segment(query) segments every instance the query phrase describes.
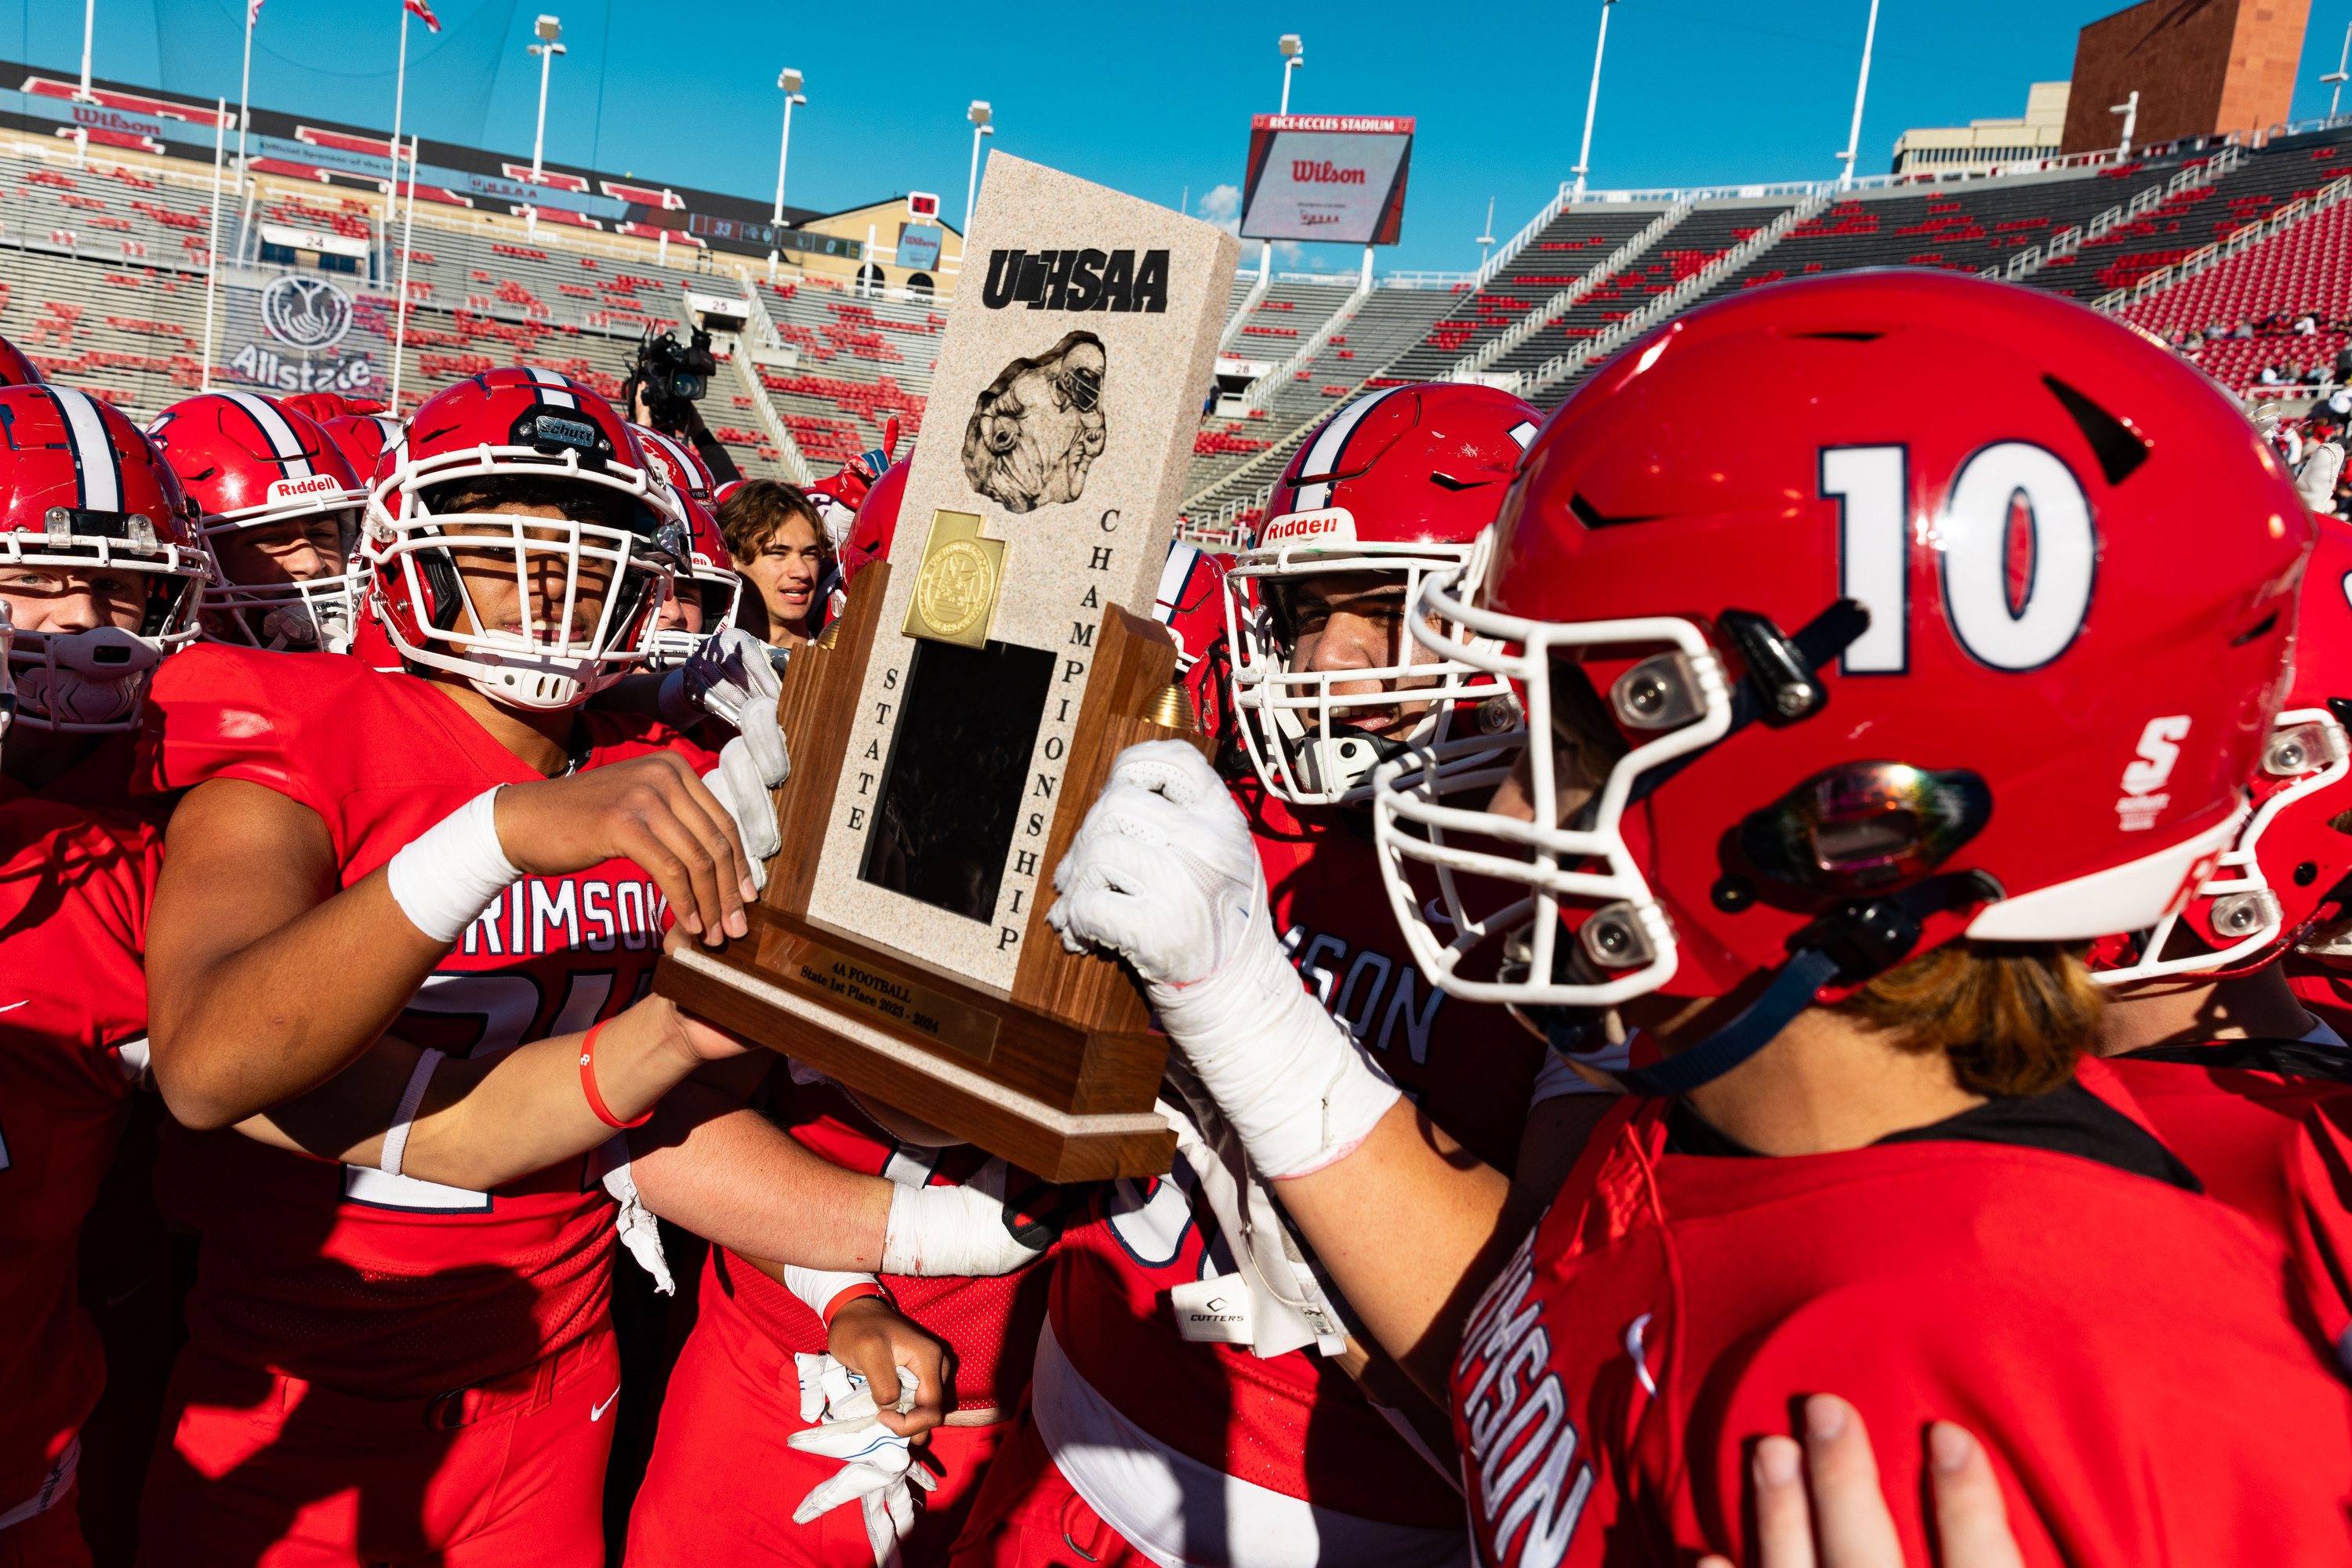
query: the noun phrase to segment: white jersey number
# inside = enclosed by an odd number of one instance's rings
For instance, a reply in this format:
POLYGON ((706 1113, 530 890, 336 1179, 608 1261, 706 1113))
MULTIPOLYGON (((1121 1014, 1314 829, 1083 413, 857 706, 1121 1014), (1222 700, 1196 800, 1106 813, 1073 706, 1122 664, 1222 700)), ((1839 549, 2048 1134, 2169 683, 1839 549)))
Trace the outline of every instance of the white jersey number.
MULTIPOLYGON (((2086 495, 2072 470, 2055 454, 2028 442, 1993 443, 1970 455, 1955 478, 1944 511, 1928 526, 1938 551, 1945 612, 1958 642, 1979 663, 2013 673, 2042 668, 2063 653, 2085 624, 2095 574, 2097 542, 2086 495)), ((1845 674, 1901 674, 1908 668, 1907 451, 1899 445, 1825 448, 1820 454, 1820 493, 1841 502, 1841 590, 1871 611, 1871 626, 1846 649, 1841 666, 1845 674)))

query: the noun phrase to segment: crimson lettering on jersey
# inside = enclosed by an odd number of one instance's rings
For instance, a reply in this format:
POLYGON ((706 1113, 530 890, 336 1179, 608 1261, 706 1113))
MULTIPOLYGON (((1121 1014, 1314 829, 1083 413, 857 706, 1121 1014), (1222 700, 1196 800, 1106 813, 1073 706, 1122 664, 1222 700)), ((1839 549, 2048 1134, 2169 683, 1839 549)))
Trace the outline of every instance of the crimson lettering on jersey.
MULTIPOLYGON (((171 1212, 205 1233, 198 1281, 187 1305, 192 1341, 232 1362, 383 1398, 418 1397, 504 1374, 576 1342, 604 1321, 614 1232, 595 1154, 485 1194, 286 1154, 228 1133, 167 1138, 159 1185, 171 1212)), ((429 682, 347 660, 299 659, 219 644, 185 650, 159 669, 141 747, 141 787, 162 792, 222 777, 264 784, 317 811, 332 837, 345 888, 364 878, 433 825, 491 785, 539 779, 429 682)), ((397 1037, 461 1058, 585 1028, 627 1006, 648 988, 667 911, 646 876, 617 859, 564 877, 529 877, 502 891, 428 978, 392 1029, 397 1037)), ((707 770, 709 755, 647 721, 585 712, 590 769, 668 747, 707 770)))
POLYGON ((1253 825, 1276 931, 1308 988, 1431 1118, 1498 1170, 1512 1170, 1543 1045, 1498 1008, 1462 1002, 1427 984, 1399 934, 1362 813, 1339 808, 1292 809, 1252 783, 1235 786, 1234 795, 1253 825))
POLYGON ((1458 1431, 1482 1541, 1493 1543, 1486 1560, 1545 1568, 1562 1560, 1593 1485, 1593 1467, 1579 1456, 1580 1439, 1553 1357, 1541 1300, 1535 1296, 1532 1231, 1468 1321, 1457 1363, 1458 1431))
POLYGON ((144 1038, 147 1007, 142 964, 146 908, 160 863, 160 836, 139 819, 18 798, 0 807, 0 1503, 2 1513, 37 1494, 98 1398, 106 1376, 97 1331, 75 1301, 77 1239, 118 1143, 130 1079, 116 1048, 144 1038))
MULTIPOLYGON (((957 1409, 1013 1408, 1026 1386, 1045 1304, 1045 1271, 1034 1265, 1011 1274, 990 1278, 885 1276, 894 1301, 904 1314, 949 1342, 956 1352, 957 1409)), ((990 1156, 969 1144, 934 1150, 898 1142, 869 1121, 845 1092, 832 1083, 794 1084, 781 1063, 769 1080, 777 1093, 772 1114, 795 1140, 833 1164, 909 1185, 954 1185, 969 1181, 990 1156)), ((722 1247, 714 1262, 714 1274, 734 1300, 778 1348, 789 1353, 823 1353, 827 1347, 825 1325, 803 1302, 767 1276, 722 1247)), ((1052 1206, 1059 1191, 1016 1169, 1007 1173, 1005 1193, 1033 1213, 1052 1206)))
MULTIPOLYGON (((1938 1417, 1962 1420, 1991 1453, 2025 1562, 2339 1561, 2352 1546, 2340 1502, 2352 1464, 2352 1400, 2281 1289, 2286 1259, 2240 1215, 2197 1194, 2080 1156, 2007 1144, 1925 1141, 1780 1159, 1666 1153, 1664 1102, 1633 1101, 1612 1111, 1525 1251, 1480 1304, 1454 1371, 1453 1399, 1479 1559, 1498 1568, 1685 1560, 1706 1550, 1749 1561, 1748 1453, 1756 1436, 1790 1432, 1794 1398, 1836 1391, 1863 1411, 1889 1498, 1925 1497, 1923 1429, 1938 1417)), ((1896 1506, 1906 1562, 1932 1561, 1922 1510, 1896 1506)))

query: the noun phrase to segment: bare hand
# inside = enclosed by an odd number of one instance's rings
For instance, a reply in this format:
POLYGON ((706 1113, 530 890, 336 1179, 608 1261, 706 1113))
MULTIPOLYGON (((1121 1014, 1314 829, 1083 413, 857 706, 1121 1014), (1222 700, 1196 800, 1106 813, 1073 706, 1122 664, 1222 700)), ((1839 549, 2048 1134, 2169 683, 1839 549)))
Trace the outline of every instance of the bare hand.
POLYGON ((711 945, 749 933, 743 906, 756 897, 746 856, 731 816, 680 755, 665 750, 562 778, 509 786, 499 795, 495 816, 501 847, 509 860, 524 872, 547 876, 569 874, 615 858, 633 861, 655 879, 685 930, 711 945))
POLYGON ((912 1322, 879 1296, 854 1300, 835 1313, 827 1336, 827 1350, 840 1363, 865 1377, 881 1406, 879 1424, 919 1447, 927 1444, 929 1431, 943 1422, 946 1413, 946 1387, 952 1374, 953 1352, 939 1339, 912 1322), (892 1408, 886 1393, 900 1386, 897 1367, 908 1367, 918 1377, 914 1410, 902 1414, 892 1408))
MULTIPOLYGON (((1750 1464, 1762 1568, 1904 1568, 1905 1560, 1864 1422, 1853 1406, 1833 1394, 1815 1394, 1804 1403, 1804 1442, 1773 1435, 1759 1440, 1750 1464)), ((2000 1487, 1982 1447, 1963 1427, 1937 1421, 1927 1431, 1935 1523, 1944 1568, 2021 1568, 2022 1558, 2007 1523, 2000 1487)), ((1733 1568, 1727 1558, 1712 1554, 1701 1559, 1699 1568, 1733 1568)))

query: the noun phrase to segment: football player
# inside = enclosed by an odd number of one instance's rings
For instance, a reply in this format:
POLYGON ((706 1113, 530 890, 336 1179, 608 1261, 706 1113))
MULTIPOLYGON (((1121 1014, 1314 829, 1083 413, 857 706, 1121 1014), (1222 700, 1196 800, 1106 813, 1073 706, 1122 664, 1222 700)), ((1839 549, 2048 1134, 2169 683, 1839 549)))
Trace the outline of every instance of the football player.
MULTIPOLYGON (((592 392, 552 372, 510 368, 467 378, 427 401, 373 494, 366 548, 374 651, 322 662, 214 644, 152 698, 141 787, 183 791, 150 923, 155 1076, 178 1121, 158 1178, 168 1209, 204 1237, 188 1329, 143 1506, 143 1551, 157 1563, 251 1562, 268 1552, 353 1564, 433 1554, 601 1563, 600 1489, 617 1373, 604 1310, 617 1216, 643 1244, 620 1131, 651 1112, 646 1084, 618 1062, 688 1052, 709 1033, 646 990, 662 942, 742 935, 754 860, 775 847, 765 780, 646 721, 583 710, 584 698, 641 661, 678 556, 678 511, 614 412, 592 392), (432 1112, 437 1058, 488 1057, 554 1037, 533 1059, 567 1067, 551 1117, 602 1124, 606 1146, 488 1188, 420 1176, 404 1160, 432 1112), (312 1158, 230 1131, 264 1113, 312 1158), (407 1057, 383 1073, 383 1038, 407 1057)), ((879 1255, 889 1186, 810 1160, 710 1169, 706 1189, 751 1178, 797 1182, 799 1230, 773 1241, 775 1254, 848 1266, 879 1255)), ((717 1125, 646 1159, 700 1167, 731 1130, 717 1125)), ((922 1394, 937 1408, 936 1360, 922 1394)))
POLYGON ((16 637, 9 658, 16 703, 14 732, 0 769, 19 791, 71 804, 127 805, 133 743, 150 679, 167 657, 197 640, 199 601, 213 562, 195 531, 193 506, 152 445, 113 407, 71 388, 32 383, 0 388, 0 413, 12 435, 6 535, 0 537, 0 586, 14 608, 16 637))
POLYGON ((2352 751, 2333 691, 2352 689, 2352 605, 2344 590, 2352 568, 2352 525, 2324 516, 2299 596, 2293 681, 2253 773, 2254 802, 2246 827, 2184 909, 2147 931, 2094 948, 2096 978, 2109 986, 2096 1047, 2165 1141, 2201 1179, 2209 1194, 2246 1214, 2281 1243, 2297 1268, 2297 1283, 2341 1359, 2352 1356, 2352 1210, 2338 1181, 2352 1143, 2352 1052, 2331 1026, 2310 1014, 2286 977, 2284 955, 2341 925, 2352 888, 2352 836, 2343 829, 2352 807, 2352 751))
MULTIPOLYGON (((1065 940, 1119 950, 1144 977, 1162 1022, 1371 1332, 1452 1400, 1478 1560, 1500 1565, 1753 1551, 1744 1486, 1749 1433, 1784 1430, 1791 1397, 1836 1387, 1867 1417, 1894 1496, 1923 1496, 1926 1423, 1964 1410, 1994 1462, 2027 1561, 2341 1557, 2351 1399, 2279 1288, 2284 1259, 2196 1186, 2107 1078, 2076 1068, 2098 1010, 2076 943, 2152 923, 2238 831, 2242 789, 2282 692, 2308 521, 2227 398, 2190 367, 2073 303, 1974 280, 1889 270, 1757 289, 1678 317, 1588 377, 1539 435, 1504 507, 1483 578, 1433 579, 1421 604, 1495 643, 1423 642, 1514 681, 1535 738, 1486 813, 1444 803, 1445 749, 1392 760, 1375 773, 1375 826, 1398 919, 1424 968, 1461 994, 1534 1009, 1613 1010, 1643 1045, 1612 1111, 1532 1236, 1506 1222, 1505 1178, 1454 1145, 1294 983, 1270 922, 1247 827, 1188 747, 1137 747, 1122 759, 1056 878, 1065 940), (1402 865, 1452 874, 1437 921, 1402 865), (1725 412, 1727 385, 1772 387, 1769 407, 1725 412), (1479 951, 1510 942, 1520 962, 1481 980, 1479 951), (1882 395, 1932 365, 1933 398, 1882 395), (1507 886, 1497 903, 1470 897, 1464 872, 1507 886)), ((1929 1559, 1920 1521, 1897 1517, 1906 1560, 1929 1559)))
POLYGON ((77 1245, 123 1132, 127 1100, 145 1062, 146 989, 142 969, 147 907, 161 863, 162 833, 123 804, 129 755, 122 727, 136 721, 143 682, 157 660, 189 639, 205 559, 175 477, 125 416, 83 394, 31 381, 0 388, 0 417, 12 437, 0 458, 0 942, 7 956, 7 994, 0 999, 0 1401, 11 1414, 0 1429, 0 1561, 35 1565, 89 1563, 76 1506, 84 1429, 108 1377, 98 1326, 76 1301, 77 1245))
POLYGON ((200 510, 200 528, 218 568, 206 595, 205 624, 208 638, 273 650, 347 652, 353 637, 358 580, 352 561, 367 490, 333 438, 311 417, 252 391, 225 390, 200 394, 168 407, 146 428, 200 510))
MULTIPOLYGON (((1050 1322, 1024 1429, 991 1481, 966 1543, 968 1562, 1025 1564, 1062 1561, 1065 1532, 1101 1561, 1450 1561, 1464 1550, 1459 1491, 1443 1415, 1363 1342, 1283 1228, 1262 1183, 1234 1180, 1242 1160, 1222 1119, 1178 1079, 1161 1108, 1181 1122, 1178 1163, 1169 1178, 1113 1183, 1056 1248, 1050 1322)), ((1255 541, 1223 575, 1230 649, 1205 647, 1189 605, 1217 580, 1215 563, 1187 545, 1171 552, 1159 597, 1186 654, 1231 675, 1215 710, 1233 712, 1245 769, 1232 789, 1250 825, 1282 950, 1308 994, 1447 1131, 1504 1171, 1518 1159, 1545 1043, 1496 1008, 1465 1003, 1429 987, 1406 954, 1386 910, 1366 811, 1373 764, 1409 747, 1472 736, 1499 776, 1518 745, 1518 710, 1507 682, 1415 641, 1405 627, 1423 581, 1471 562, 1539 416, 1524 401, 1485 387, 1433 383, 1381 390, 1347 405, 1308 437, 1276 488, 1255 541)), ((1552 1182, 1610 1099, 1561 1065, 1549 1073, 1541 1152, 1552 1182)))

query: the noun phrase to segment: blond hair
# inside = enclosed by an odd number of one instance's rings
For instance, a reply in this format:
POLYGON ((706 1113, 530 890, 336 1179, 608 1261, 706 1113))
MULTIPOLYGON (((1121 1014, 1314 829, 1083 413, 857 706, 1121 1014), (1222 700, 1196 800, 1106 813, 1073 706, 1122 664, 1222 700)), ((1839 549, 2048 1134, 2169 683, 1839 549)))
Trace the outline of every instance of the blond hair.
POLYGON ((1941 946, 1881 974, 1833 1011, 1889 1037, 1897 1049, 1918 1054, 1940 1051, 1949 1058, 1957 1083, 1970 1092, 2000 1099, 2046 1093, 2064 1083, 2095 1037, 2101 1016, 2102 994, 2091 980, 2081 949, 2052 943, 1999 943, 1959 942, 1941 946))

